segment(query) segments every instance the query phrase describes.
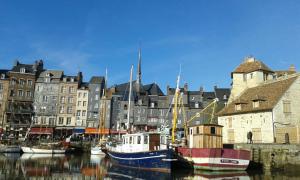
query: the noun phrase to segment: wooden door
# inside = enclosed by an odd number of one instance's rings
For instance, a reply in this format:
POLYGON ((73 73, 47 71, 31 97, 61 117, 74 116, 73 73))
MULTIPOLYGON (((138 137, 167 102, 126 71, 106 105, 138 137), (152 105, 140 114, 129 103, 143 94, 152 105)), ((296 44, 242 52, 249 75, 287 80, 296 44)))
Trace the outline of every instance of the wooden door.
POLYGON ((252 137, 253 143, 262 143, 262 139, 261 128, 252 128, 252 132, 253 136, 252 137))
POLYGON ((234 129, 228 129, 228 143, 234 143, 235 141, 234 129))

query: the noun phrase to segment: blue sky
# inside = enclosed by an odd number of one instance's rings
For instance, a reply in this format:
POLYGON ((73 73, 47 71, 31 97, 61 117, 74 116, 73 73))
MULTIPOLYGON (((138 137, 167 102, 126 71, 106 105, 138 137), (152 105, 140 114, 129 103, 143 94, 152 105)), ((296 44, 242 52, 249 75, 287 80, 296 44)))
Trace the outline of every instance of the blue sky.
POLYGON ((139 42, 141 42, 142 52, 142 75, 144 84, 157 82, 165 92, 167 85, 175 86, 180 63, 182 67, 182 79, 181 84, 188 82, 190 90, 198 90, 201 85, 207 90, 211 90, 214 85, 221 87, 230 87, 230 74, 242 61, 245 56, 252 55, 261 60, 271 68, 275 70, 287 69, 293 63, 299 71, 300 67, 300 2, 296 0, 283 1, 269 1, 251 0, 247 1, 233 0, 171 0, 167 1, 155 0, 103 0, 87 1, 71 0, 43 1, 37 0, 15 1, 10 0, 4 1, 0 0, 0 69, 11 68, 14 60, 18 59, 23 63, 30 63, 38 59, 44 59, 46 69, 63 69, 66 74, 76 74, 79 69, 83 72, 85 81, 93 75, 104 75, 107 66, 110 85, 128 81, 131 63, 137 68, 139 42))

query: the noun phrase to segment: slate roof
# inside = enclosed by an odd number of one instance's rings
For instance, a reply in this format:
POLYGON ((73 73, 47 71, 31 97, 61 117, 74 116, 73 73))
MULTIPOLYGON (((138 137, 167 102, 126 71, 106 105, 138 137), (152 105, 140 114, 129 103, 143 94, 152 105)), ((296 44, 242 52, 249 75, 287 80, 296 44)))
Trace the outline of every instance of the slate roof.
POLYGON ((253 58, 249 58, 251 59, 247 59, 234 70, 233 73, 248 73, 256 71, 261 71, 274 72, 262 62, 253 58))
POLYGON ((0 80, 2 78, 2 74, 6 75, 5 76, 5 78, 8 78, 8 74, 9 70, 4 69, 0 69, 0 80))
POLYGON ((163 96, 164 94, 160 88, 156 83, 150 83, 152 84, 145 85, 143 86, 143 90, 145 91, 150 95, 154 95, 163 96))
POLYGON ((63 71, 55 70, 44 70, 46 71, 42 71, 39 76, 37 80, 37 82, 44 82, 44 78, 47 77, 48 72, 49 73, 53 83, 53 81, 55 81, 59 82, 63 76, 63 71))
POLYGON ((223 116, 235 114, 249 113, 256 112, 264 111, 268 111, 272 110, 282 96, 288 89, 297 78, 297 75, 296 77, 292 77, 285 79, 276 81, 269 83, 264 84, 259 86, 247 89, 244 93, 242 93, 240 97, 229 104, 218 113, 219 116, 223 116), (253 105, 253 101, 255 100, 259 100, 259 107, 254 109, 253 105), (238 111, 234 109, 236 104, 241 104, 242 108, 242 109, 238 111))
POLYGON ((106 79, 102 76, 92 76, 89 82, 91 84, 100 84, 104 82, 105 80, 106 79))
POLYGON ((227 101, 231 93, 231 90, 228 88, 215 88, 215 95, 218 99, 220 101, 227 101), (225 94, 227 98, 225 99, 224 100, 224 96, 225 94))

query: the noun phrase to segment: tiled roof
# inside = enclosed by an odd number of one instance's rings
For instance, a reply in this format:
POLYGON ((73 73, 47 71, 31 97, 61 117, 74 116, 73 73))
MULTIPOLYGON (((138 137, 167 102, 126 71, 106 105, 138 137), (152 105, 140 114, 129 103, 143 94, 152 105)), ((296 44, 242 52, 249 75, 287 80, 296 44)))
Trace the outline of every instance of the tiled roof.
POLYGON ((89 83, 94 84, 100 84, 104 82, 105 78, 102 76, 93 76, 93 78, 92 76, 89 82, 89 83))
POLYGON ((263 84, 259 86, 247 89, 240 97, 229 104, 218 113, 219 116, 223 116, 235 114, 249 113, 263 111, 267 111, 272 110, 282 96, 296 79, 297 79, 297 75, 296 77, 290 77, 286 79, 276 81, 268 83, 263 84), (255 100, 259 100, 259 107, 255 108, 253 106, 253 101, 255 100), (235 110, 235 105, 237 104, 241 104, 241 110, 235 110))
POLYGON ((248 73, 256 71, 261 71, 274 72, 262 62, 253 58, 249 58, 251 59, 247 59, 234 70, 233 73, 248 73))

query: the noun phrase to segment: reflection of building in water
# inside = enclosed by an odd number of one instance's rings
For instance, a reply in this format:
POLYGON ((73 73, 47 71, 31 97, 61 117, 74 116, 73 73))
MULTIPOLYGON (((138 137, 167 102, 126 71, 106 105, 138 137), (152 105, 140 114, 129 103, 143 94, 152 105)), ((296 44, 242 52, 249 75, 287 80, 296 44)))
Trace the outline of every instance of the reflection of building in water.
POLYGON ((11 177, 23 177, 19 162, 17 160, 18 157, 15 155, 20 155, 16 153, 4 154, 1 153, 0 156, 0 179, 8 179, 11 177))

